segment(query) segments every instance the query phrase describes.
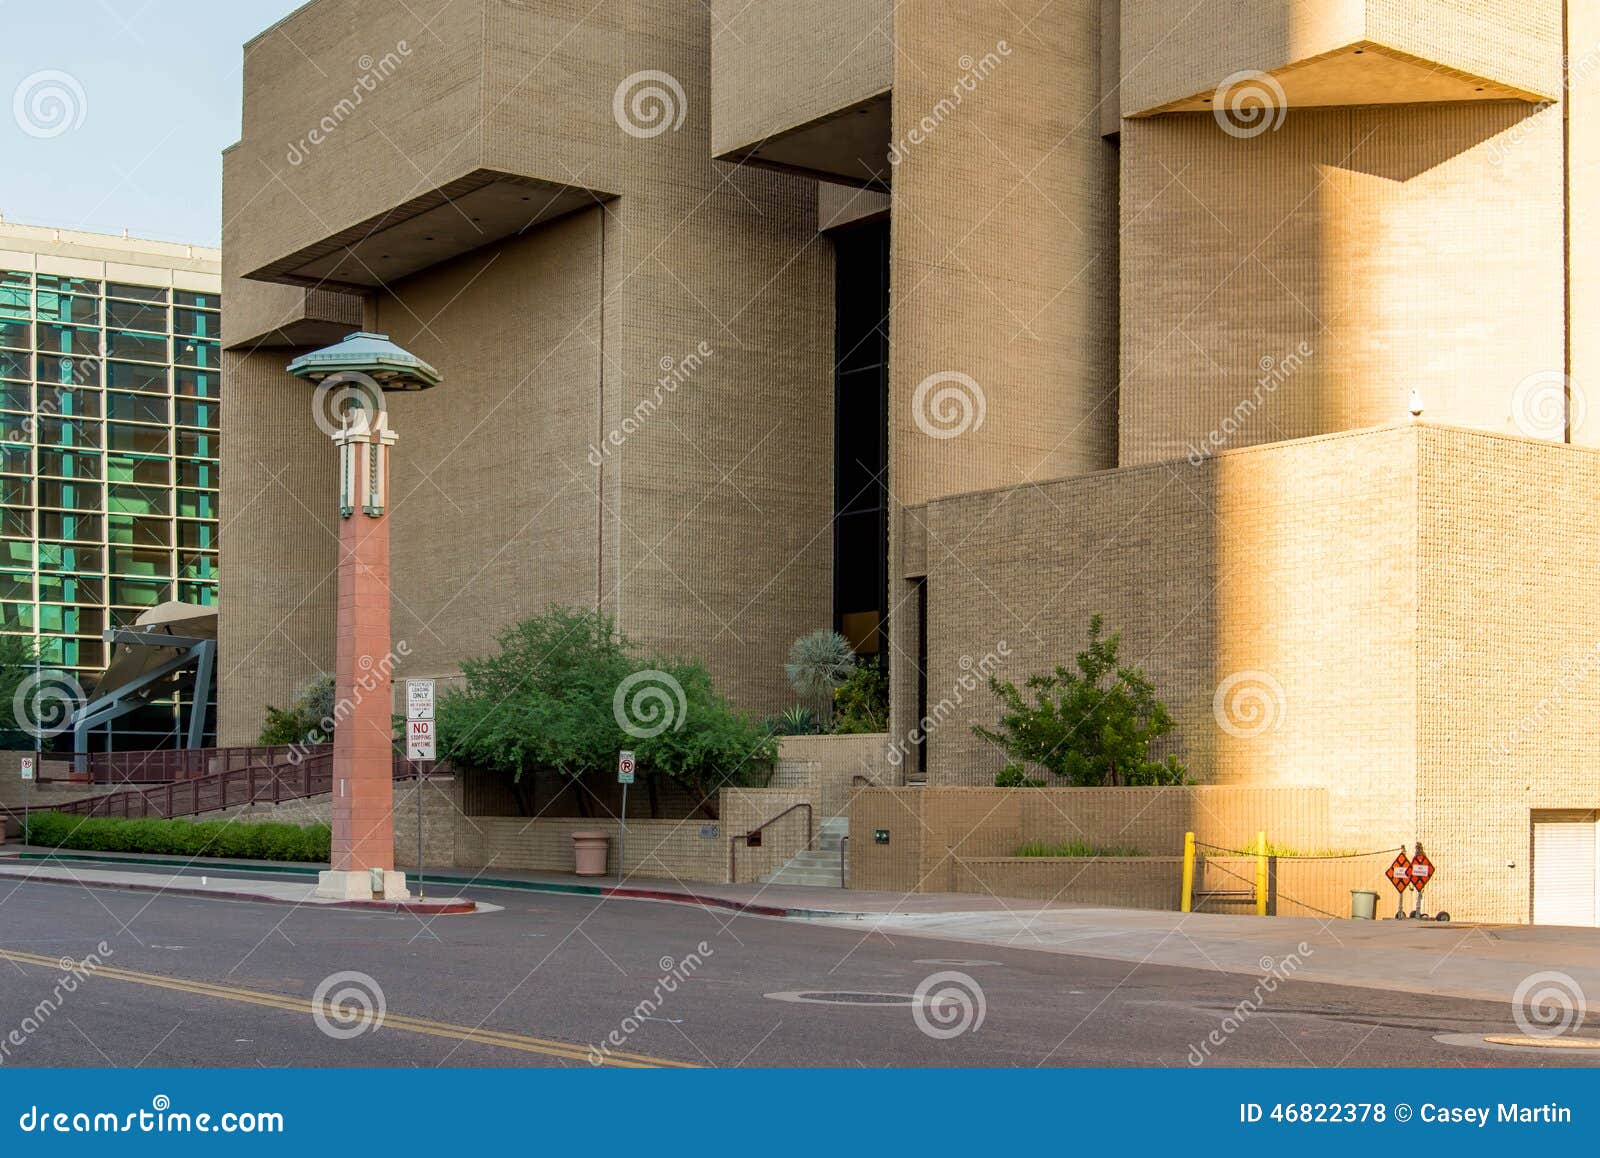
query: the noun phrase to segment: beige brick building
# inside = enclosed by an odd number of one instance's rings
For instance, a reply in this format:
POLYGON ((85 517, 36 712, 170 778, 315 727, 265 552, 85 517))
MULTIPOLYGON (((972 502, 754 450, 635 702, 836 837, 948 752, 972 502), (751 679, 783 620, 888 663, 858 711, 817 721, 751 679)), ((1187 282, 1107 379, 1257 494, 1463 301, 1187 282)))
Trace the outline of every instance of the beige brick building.
POLYGON ((1556 0, 1016 0, 1004 5, 922 0, 452 0, 315 0, 245 47, 243 139, 225 155, 225 379, 233 465, 223 483, 222 738, 239 743, 332 654, 332 454, 286 361, 359 325, 383 330, 443 371, 444 388, 395 401, 394 632, 411 648, 400 675, 450 676, 502 626, 553 602, 605 607, 642 643, 703 657, 742 705, 770 712, 790 703, 781 663, 794 637, 830 624, 890 664, 892 768, 905 783, 988 785, 1000 761, 971 735, 994 703, 962 686, 974 666, 1017 679, 1070 659, 1099 611, 1174 710, 1177 750, 1202 784, 1326 790, 1329 831, 1351 849, 1422 840, 1440 871, 1428 901, 1463 918, 1596 922, 1600 693, 1593 506, 1600 493, 1594 314, 1600 289, 1600 124, 1583 106, 1600 96, 1600 15, 1556 0))

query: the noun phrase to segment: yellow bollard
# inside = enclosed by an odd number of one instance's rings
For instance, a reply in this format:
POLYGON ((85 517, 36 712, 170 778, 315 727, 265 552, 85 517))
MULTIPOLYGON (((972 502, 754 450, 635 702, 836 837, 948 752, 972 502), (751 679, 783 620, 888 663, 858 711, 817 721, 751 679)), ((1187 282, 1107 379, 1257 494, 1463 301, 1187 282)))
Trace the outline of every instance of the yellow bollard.
POLYGON ((1182 881, 1181 912, 1188 913, 1192 911, 1192 902, 1196 849, 1194 832, 1187 832, 1185 836, 1183 860, 1182 881))
POLYGON ((1258 916, 1266 916, 1268 911, 1268 898, 1269 882, 1266 832, 1258 832, 1256 855, 1257 860, 1256 871, 1256 910, 1258 916))

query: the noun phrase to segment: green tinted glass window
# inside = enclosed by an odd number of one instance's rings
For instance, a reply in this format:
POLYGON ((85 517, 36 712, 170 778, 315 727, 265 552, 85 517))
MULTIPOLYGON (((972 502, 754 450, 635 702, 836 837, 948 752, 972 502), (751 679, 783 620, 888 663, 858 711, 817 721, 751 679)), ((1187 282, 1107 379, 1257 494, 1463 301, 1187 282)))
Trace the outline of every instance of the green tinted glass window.
POLYGON ((32 411, 32 389, 25 384, 7 384, 0 386, 0 409, 27 413, 32 411))
POLYGON ((145 303, 113 301, 106 303, 106 327, 165 335, 169 329, 169 317, 167 308, 163 305, 145 303))
POLYGON ((38 473, 42 476, 53 476, 72 479, 99 480, 101 472, 101 458, 98 453, 43 447, 38 452, 38 473))
POLYGON ((194 518, 217 518, 217 499, 214 493, 179 489, 175 493, 177 514, 183 517, 194 518))
POLYGON ((32 358, 25 352, 0 349, 0 379, 14 379, 29 380, 32 376, 32 358))
POLYGON ((25 288, 13 287, 0 284, 0 317, 28 319, 32 317, 31 293, 25 288))
POLYGON ((101 361, 97 358, 86 356, 68 356, 41 354, 37 360, 36 379, 42 383, 70 385, 86 388, 98 388, 101 380, 101 361))
POLYGON ((101 281, 72 277, 48 275, 39 275, 37 284, 40 291, 51 291, 96 296, 101 293, 101 281))
POLYGON ((42 445, 99 448, 103 434, 100 422, 82 420, 71 420, 53 417, 39 418, 37 441, 42 445))
POLYGON ((40 569, 44 571, 68 571, 98 574, 104 571, 104 557, 101 549, 72 543, 43 543, 39 543, 40 569))
POLYGON ((9 476, 0 476, 0 501, 7 505, 32 506, 32 481, 26 478, 9 476))
POLYGON ((11 537, 26 537, 34 534, 34 513, 31 509, 23 508, 8 507, 0 509, 0 535, 11 537))
POLYGON ((199 401, 179 398, 176 405, 176 421, 180 426, 215 428, 219 426, 219 405, 212 401, 199 401))
POLYGON ((25 445, 19 445, 14 442, 0 443, 0 472, 15 474, 32 474, 33 470, 32 449, 25 445))
POLYGON ((41 413, 57 415, 63 418, 101 418, 101 394, 96 390, 86 390, 69 387, 41 385, 38 390, 38 407, 41 413))
POLYGON ((191 338, 179 338, 174 341, 174 361, 179 365, 203 368, 217 368, 220 364, 220 346, 218 342, 191 338))
POLYGON ((178 486, 208 489, 216 489, 219 485, 219 467, 217 463, 207 460, 192 460, 180 459, 176 461, 177 473, 177 482, 178 486))
POLYGON ((173 312, 173 332, 177 335, 216 339, 220 337, 220 314, 214 312, 185 309, 178 309, 173 312))
POLYGON ((108 543, 124 546, 170 546, 170 525, 165 519, 135 517, 130 515, 112 514, 107 517, 107 529, 108 543))
POLYGON ((121 298, 137 301, 164 303, 168 301, 169 292, 167 288, 113 282, 107 284, 106 293, 107 297, 121 298))
POLYGON ((117 330, 106 330, 106 354, 111 357, 158 363, 165 363, 168 359, 168 338, 117 330))
POLYGON ((110 586, 112 603, 144 607, 155 606, 172 598, 172 583, 168 581, 158 581, 134 579, 113 579, 110 586))
POLYGON ((177 524, 177 532, 178 546, 184 548, 204 548, 215 549, 218 545, 218 530, 216 524, 208 522, 193 522, 180 520, 177 524))
POLYGON ((38 320, 96 326, 101 324, 100 300, 96 297, 40 292, 37 296, 38 320))
POLYGON ((175 446, 177 454, 184 457, 199 457, 220 458, 220 439, 215 433, 205 433, 188 430, 179 430, 176 435, 175 446))
POLYGON ((34 578, 29 572, 0 571, 0 599, 23 600, 32 601, 34 592, 34 578))
POLYGON ((55 574, 41 573, 38 577, 40 601, 60 603, 95 603, 103 601, 105 588, 103 578, 80 573, 68 574, 55 574))
POLYGON ((38 347, 41 352, 77 356, 98 356, 101 351, 100 331, 96 329, 53 324, 42 324, 37 327, 38 347))
POLYGON ((146 394, 125 393, 113 391, 107 393, 106 400, 108 417, 116 421, 144 422, 165 424, 170 421, 170 403, 168 397, 146 394))
POLYGON ((11 631, 32 628, 34 607, 31 603, 0 602, 0 626, 11 631))
POLYGON ((113 453, 107 456, 107 480, 114 483, 131 483, 143 485, 167 485, 171 480, 171 461, 164 457, 113 453))
POLYGON ((218 398, 220 393, 220 374, 215 371, 205 371, 179 367, 175 372, 175 389, 178 394, 211 399, 218 398))
POLYGON ((34 560, 34 544, 30 541, 8 540, 0 542, 0 566, 33 568, 34 560))
POLYGON ((41 479, 38 484, 38 502, 39 506, 92 512, 101 510, 104 505, 104 490, 100 483, 93 482, 41 479))
POLYGON ((168 514, 170 509, 168 494, 164 488, 123 485, 113 485, 110 489, 106 510, 111 514, 122 513, 137 515, 168 514))
POLYGON ((217 567, 217 557, 212 554, 185 553, 179 557, 179 578, 189 580, 216 580, 218 576, 217 567))
POLYGON ((91 543, 98 542, 103 536, 101 516, 97 515, 50 511, 41 511, 39 519, 39 535, 40 539, 85 541, 91 543))
POLYGON ((168 373, 165 367, 133 364, 112 361, 107 363, 106 374, 107 388, 164 394, 169 392, 168 373))
POLYGON ((0 318, 0 346, 20 350, 31 350, 33 346, 33 326, 27 321, 0 318))
POLYGON ((167 427, 111 423, 108 427, 109 448, 115 451, 143 454, 165 454, 171 451, 171 434, 167 427))
POLYGON ((215 293, 180 290, 174 291, 173 299, 176 305, 214 310, 220 310, 220 295, 215 293))
POLYGON ((213 584, 208 584, 192 582, 180 582, 178 585, 179 597, 182 601, 208 606, 216 605, 216 595, 217 587, 213 584))
POLYGON ((171 578, 173 565, 172 556, 168 551, 155 549, 114 547, 111 551, 112 570, 115 574, 133 576, 171 578))

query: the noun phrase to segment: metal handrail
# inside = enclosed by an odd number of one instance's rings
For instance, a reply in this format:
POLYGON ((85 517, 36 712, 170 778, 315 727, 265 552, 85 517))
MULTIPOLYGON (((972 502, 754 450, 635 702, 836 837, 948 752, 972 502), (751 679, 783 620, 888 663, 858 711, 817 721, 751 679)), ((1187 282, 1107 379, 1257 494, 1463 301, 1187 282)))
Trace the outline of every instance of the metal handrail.
POLYGON ((802 802, 791 806, 754 828, 741 835, 729 836, 729 883, 737 883, 736 852, 740 840, 748 841, 751 836, 761 833, 768 827, 791 813, 803 808, 807 814, 807 837, 802 852, 811 849, 814 839, 814 811, 810 802, 802 802))
POLYGON ((841 837, 840 850, 840 889, 847 888, 847 878, 846 874, 847 864, 846 856, 849 839, 848 833, 841 837))
MULTIPOLYGON (((141 819, 200 815, 246 804, 300 799, 333 791, 333 760, 331 750, 317 753, 295 764, 255 765, 233 768, 144 788, 131 788, 99 796, 87 797, 42 809, 66 814, 141 819), (244 785, 243 799, 230 799, 229 786, 244 785)), ((410 761, 397 751, 392 760, 392 777, 397 781, 432 775, 437 767, 433 762, 410 761)))

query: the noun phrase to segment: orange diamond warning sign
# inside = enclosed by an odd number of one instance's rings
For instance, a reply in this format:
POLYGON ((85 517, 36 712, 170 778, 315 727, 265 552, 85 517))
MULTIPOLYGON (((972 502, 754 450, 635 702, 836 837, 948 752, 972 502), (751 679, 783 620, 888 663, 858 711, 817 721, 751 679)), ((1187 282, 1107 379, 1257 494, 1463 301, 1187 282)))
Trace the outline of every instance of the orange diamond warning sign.
POLYGON ((1402 850, 1387 870, 1385 874, 1397 891, 1402 893, 1410 886, 1409 871, 1412 862, 1402 850))
POLYGON ((1434 871, 1434 867, 1424 852, 1419 848, 1411 863, 1409 874, 1412 885, 1420 892, 1429 882, 1434 871))

